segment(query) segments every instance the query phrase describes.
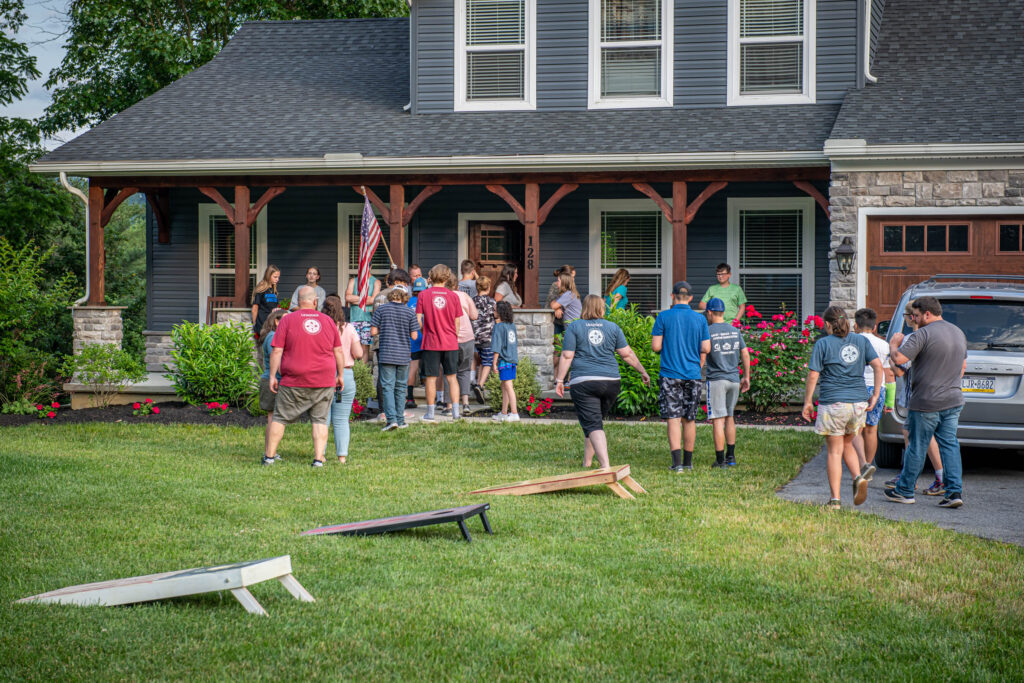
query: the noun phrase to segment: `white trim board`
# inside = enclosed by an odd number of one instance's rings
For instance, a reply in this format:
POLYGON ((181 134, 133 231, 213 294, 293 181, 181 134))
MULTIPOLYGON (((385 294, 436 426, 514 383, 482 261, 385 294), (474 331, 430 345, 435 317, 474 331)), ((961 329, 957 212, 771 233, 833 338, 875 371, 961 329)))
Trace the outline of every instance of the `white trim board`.
MULTIPOLYGON (((660 294, 660 303, 665 306, 671 301, 673 240, 672 224, 665 218, 664 214, 652 200, 647 198, 631 199, 590 199, 588 204, 589 224, 588 293, 603 296, 601 288, 601 214, 605 211, 632 211, 657 212, 661 221, 661 240, 662 260, 661 269, 628 268, 631 273, 643 273, 658 272, 662 279, 662 290, 660 294)), ((671 206, 671 197, 663 198, 671 206)))
POLYGON ((740 284, 739 279, 740 272, 769 274, 784 272, 801 275, 801 285, 802 295, 800 320, 814 312, 815 284, 815 238, 816 204, 812 197, 728 197, 727 202, 727 261, 731 266, 736 280, 735 284, 740 284), (803 214, 802 229, 802 247, 803 253, 801 269, 757 268, 741 268, 739 256, 739 211, 753 209, 800 209, 803 214))
POLYGON ((621 42, 609 43, 605 45, 623 48, 634 47, 653 47, 660 42, 661 60, 660 96, 636 97, 601 97, 601 4, 602 0, 589 0, 588 43, 588 109, 642 108, 673 107, 674 89, 674 0, 662 0, 662 15, 661 19, 662 33, 660 41, 621 42))
MULTIPOLYGON (((867 219, 872 216, 930 216, 934 215, 949 216, 971 215, 984 216, 1024 216, 1024 206, 1000 206, 996 207, 864 207, 858 208, 856 246, 856 283, 855 287, 857 308, 863 308, 866 304, 867 274, 866 263, 867 239, 867 219)), ((830 299, 832 286, 830 281, 830 299)))
POLYGON ((920 170, 985 170, 1024 169, 1024 143, 975 143, 967 144, 945 143, 897 144, 869 144, 863 139, 827 139, 824 145, 823 152, 832 162, 832 170, 836 172, 876 170, 880 171, 893 170, 909 171, 920 170))
MULTIPOLYGON (((536 110, 536 0, 524 0, 525 19, 524 54, 524 100, 467 100, 466 95, 467 82, 466 77, 467 52, 466 39, 466 0, 454 0, 454 78, 453 107, 454 111, 511 111, 536 110)), ((477 46, 473 51, 509 51, 512 47, 506 44, 496 46, 477 46)))
MULTIPOLYGON (((209 294, 209 279, 210 275, 209 260, 210 237, 209 232, 209 219, 214 216, 221 216, 226 217, 224 210, 217 203, 198 203, 198 246, 199 272, 198 295, 198 320, 199 324, 205 324, 207 317, 206 305, 209 294)), ((269 206, 258 214, 255 230, 250 233, 256 238, 257 265, 256 270, 256 283, 260 281, 268 265, 267 252, 267 216, 269 206)))
MULTIPOLYGON (((816 102, 816 0, 804 0, 803 73, 803 93, 789 94, 740 95, 740 39, 739 34, 740 6, 741 0, 728 0, 727 59, 727 106, 744 106, 798 104, 812 104, 816 102)), ((777 42, 778 39, 767 38, 756 42, 762 43, 777 42)), ((784 42, 796 42, 791 39, 785 39, 784 42)))
POLYGON ((486 221, 490 220, 499 221, 519 221, 514 212, 472 212, 468 213, 459 213, 457 217, 457 250, 456 271, 463 261, 468 259, 468 223, 474 221, 486 221))

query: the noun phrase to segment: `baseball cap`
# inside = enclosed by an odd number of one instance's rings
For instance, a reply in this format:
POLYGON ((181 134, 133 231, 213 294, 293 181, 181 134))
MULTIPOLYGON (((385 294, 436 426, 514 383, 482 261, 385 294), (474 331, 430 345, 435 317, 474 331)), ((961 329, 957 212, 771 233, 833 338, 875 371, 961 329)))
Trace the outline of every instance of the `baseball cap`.
POLYGON ((427 289, 428 285, 426 279, 421 277, 415 279, 412 286, 412 292, 418 292, 427 289))
POLYGON ((724 312, 725 308, 725 305, 723 300, 717 297, 713 297, 709 299, 706 305, 706 310, 716 312, 724 312))
POLYGON ((675 295, 685 294, 686 295, 690 294, 692 290, 688 282, 686 281, 679 281, 674 284, 672 292, 675 295))

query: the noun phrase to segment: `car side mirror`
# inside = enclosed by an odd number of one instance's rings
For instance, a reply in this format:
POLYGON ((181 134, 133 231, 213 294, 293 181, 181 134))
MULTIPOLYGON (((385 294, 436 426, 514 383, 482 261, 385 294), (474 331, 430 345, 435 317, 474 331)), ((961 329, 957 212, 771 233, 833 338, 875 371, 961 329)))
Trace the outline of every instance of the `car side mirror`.
POLYGON ((877 330, 878 335, 884 338, 886 338, 890 327, 891 321, 886 320, 878 323, 877 330))

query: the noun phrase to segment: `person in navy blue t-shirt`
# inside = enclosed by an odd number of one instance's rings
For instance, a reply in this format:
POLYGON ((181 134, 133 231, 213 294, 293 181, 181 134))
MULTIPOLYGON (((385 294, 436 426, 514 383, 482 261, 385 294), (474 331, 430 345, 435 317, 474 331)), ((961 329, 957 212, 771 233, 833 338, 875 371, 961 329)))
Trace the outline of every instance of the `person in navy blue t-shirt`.
POLYGON ((691 308, 692 290, 688 282, 680 281, 674 284, 672 292, 673 304, 671 308, 660 313, 655 321, 652 332, 652 349, 661 355, 659 406, 661 417, 666 420, 672 460, 671 470, 676 473, 692 469, 692 455, 696 436, 695 423, 700 400, 701 369, 707 354, 711 351, 708 323, 705 317, 691 308))

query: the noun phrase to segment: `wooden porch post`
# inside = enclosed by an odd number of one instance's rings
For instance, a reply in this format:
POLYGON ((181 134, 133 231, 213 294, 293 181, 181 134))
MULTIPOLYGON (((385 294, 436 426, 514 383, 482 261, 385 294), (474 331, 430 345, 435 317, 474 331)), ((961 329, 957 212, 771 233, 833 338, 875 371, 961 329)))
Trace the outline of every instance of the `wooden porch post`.
POLYGON ((235 186, 234 204, 235 210, 231 218, 234 226, 235 252, 234 305, 238 308, 244 308, 247 304, 247 292, 249 283, 250 257, 250 234, 248 218, 250 191, 247 186, 235 186))
POLYGON ((525 255, 524 262, 525 267, 524 280, 524 306, 539 308, 539 229, 538 216, 540 208, 540 194, 539 183, 527 183, 525 187, 524 226, 525 255))
POLYGON ((672 264, 673 282, 687 279, 687 243, 688 227, 686 219, 687 193, 686 183, 681 181, 674 181, 672 192, 673 201, 672 206, 671 219, 673 234, 672 264))
POLYGON ((404 186, 399 184, 394 184, 390 186, 389 207, 389 217, 388 221, 390 229, 389 243, 391 256, 396 266, 404 269, 404 251, 405 223, 403 216, 405 207, 404 186))
POLYGON ((102 221, 102 216, 105 200, 104 189, 90 182, 88 194, 89 201, 88 222, 89 257, 89 287, 90 295, 87 301, 87 305, 94 306, 105 306, 105 266, 104 231, 102 221))

